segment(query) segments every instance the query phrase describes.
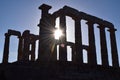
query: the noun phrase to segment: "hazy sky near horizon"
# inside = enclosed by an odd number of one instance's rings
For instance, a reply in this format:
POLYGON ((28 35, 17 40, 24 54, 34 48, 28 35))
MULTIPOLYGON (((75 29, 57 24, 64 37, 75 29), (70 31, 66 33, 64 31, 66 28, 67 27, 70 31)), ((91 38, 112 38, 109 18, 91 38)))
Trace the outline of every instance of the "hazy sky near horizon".
MULTIPOLYGON (((57 10, 61 8, 66 5, 74 8, 80 11, 90 14, 108 21, 114 24, 115 28, 117 29, 116 34, 118 50, 119 56, 120 54, 120 35, 119 37, 120 33, 120 0, 0 0, 0 63, 2 60, 4 44, 4 33, 5 33, 10 29, 16 30, 22 32, 27 29, 31 31, 31 33, 38 34, 39 30, 38 26, 36 25, 38 24, 41 17, 41 11, 37 8, 44 3, 52 6, 51 10, 50 8, 50 13, 52 13, 57 10)), ((14 42, 14 40, 17 40, 17 38, 15 37, 11 37, 14 38, 10 40, 13 40, 11 43, 10 53, 13 57, 17 54, 15 52, 17 45, 16 46, 17 42, 16 41, 14 42)))

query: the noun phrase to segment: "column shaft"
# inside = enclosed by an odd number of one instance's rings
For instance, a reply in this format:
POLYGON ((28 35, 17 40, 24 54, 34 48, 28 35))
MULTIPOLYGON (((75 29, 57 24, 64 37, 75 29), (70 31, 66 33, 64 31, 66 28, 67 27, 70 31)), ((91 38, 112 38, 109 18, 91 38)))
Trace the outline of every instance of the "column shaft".
MULTIPOLYGON (((51 49, 50 59, 53 63, 53 61, 57 61, 57 44, 53 43, 55 44, 52 44, 51 49)), ((57 42, 55 40, 52 41, 57 42)))
POLYGON ((59 60, 62 61, 67 61, 67 53, 66 40, 66 18, 64 14, 60 16, 60 28, 63 32, 63 35, 65 36, 60 37, 59 42, 60 40, 61 45, 60 43, 59 50, 59 60))
POLYGON ((49 33, 51 30, 51 28, 49 28, 50 26, 49 27, 50 23, 50 17, 49 10, 51 7, 51 6, 43 4, 44 5, 42 5, 38 8, 43 11, 42 12, 41 15, 42 13, 41 19, 38 25, 39 27, 39 36, 38 51, 38 61, 43 62, 48 62, 49 61, 49 57, 50 53, 49 55, 50 51, 49 46, 49 44, 51 44, 46 41, 48 40, 50 36, 49 37, 50 33, 49 33))
POLYGON ((106 41, 105 28, 103 25, 101 25, 97 27, 100 29, 100 38, 101 50, 102 64, 104 66, 109 66, 108 57, 107 45, 106 41))
POLYGON ((32 42, 31 46, 32 44, 31 53, 31 61, 35 61, 35 41, 33 42, 32 42))
POLYGON ((5 33, 5 41, 4 46, 3 59, 3 63, 8 63, 9 52, 9 48, 10 36, 8 33, 5 33))
POLYGON ((71 47, 72 51, 72 62, 76 62, 76 55, 75 50, 75 46, 72 45, 71 47))
POLYGON ((24 42, 23 49, 23 60, 28 61, 29 59, 29 52, 30 42, 30 38, 29 40, 30 36, 29 37, 30 32, 27 30, 23 32, 23 36, 22 36, 24 40, 23 44, 24 42))
MULTIPOLYGON (((53 63, 53 61, 57 61, 57 41, 53 35, 51 38, 52 42, 50 46, 51 50, 50 55, 50 59, 53 63)), ((53 30, 57 29, 55 28, 56 20, 55 22, 56 18, 55 20, 53 16, 51 18, 51 25, 53 26, 53 30)))
POLYGON ((80 19, 75 19, 75 44, 76 58, 76 62, 82 64, 83 63, 83 59, 82 46, 82 41, 81 30, 81 26, 80 19))
POLYGON ((88 38, 89 42, 88 55, 88 64, 93 65, 97 65, 96 52, 95 38, 94 31, 94 23, 90 22, 85 23, 88 24, 88 34, 89 40, 88 38))
POLYGON ((119 67, 118 54, 116 40, 115 33, 115 29, 111 29, 109 30, 110 34, 110 38, 111 46, 112 60, 112 65, 115 67, 119 67))
POLYGON ((22 41, 22 37, 17 37, 19 38, 18 51, 18 61, 22 60, 23 55, 22 51, 23 47, 21 46, 23 46, 22 41))

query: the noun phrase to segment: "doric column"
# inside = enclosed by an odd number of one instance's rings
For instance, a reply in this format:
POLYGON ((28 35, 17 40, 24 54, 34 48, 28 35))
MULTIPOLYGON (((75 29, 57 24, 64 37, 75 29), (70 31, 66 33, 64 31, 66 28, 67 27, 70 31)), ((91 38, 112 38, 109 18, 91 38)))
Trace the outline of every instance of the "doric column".
MULTIPOLYGON (((54 31, 52 34, 53 36, 51 36, 52 44, 51 42, 50 48, 51 52, 50 53, 50 59, 52 62, 57 61, 57 50, 58 40, 56 40, 54 36, 53 33, 54 35, 54 31)), ((56 20, 53 15, 51 18, 51 26, 53 26, 53 31, 57 28, 55 28, 56 22, 56 20)))
POLYGON ((29 37, 30 39, 29 33, 30 35, 30 31, 28 30, 27 30, 23 32, 23 36, 22 36, 24 40, 23 45, 24 43, 23 48, 23 60, 27 60, 28 62, 29 58, 29 49, 30 45, 30 41, 29 37))
POLYGON ((98 27, 100 31, 100 38, 101 50, 102 64, 104 66, 109 66, 108 57, 107 45, 106 40, 105 27, 104 25, 99 25, 98 27))
POLYGON ((49 47, 51 43, 48 41, 52 38, 50 37, 51 31, 51 22, 50 24, 51 20, 51 14, 49 14, 49 9, 51 9, 51 6, 44 4, 42 5, 38 8, 42 11, 41 16, 40 23, 38 24, 39 28, 39 38, 38 53, 38 61, 43 62, 49 62, 50 58, 49 60, 50 56, 50 47, 49 47))
POLYGON ((5 33, 5 41, 4 46, 3 59, 3 63, 8 63, 9 50, 10 35, 7 33, 5 33))
POLYGON ((35 41, 33 41, 31 45, 32 45, 31 52, 31 61, 35 61, 35 41))
POLYGON ((67 61, 67 53, 66 40, 66 18, 64 14, 64 12, 60 14, 62 14, 60 17, 60 29, 62 30, 63 34, 64 35, 60 37, 59 42, 60 40, 59 53, 59 60, 62 61, 67 61))
POLYGON ((51 46, 51 50, 50 59, 52 62, 57 61, 57 45, 55 40, 53 40, 54 42, 51 46))
POLYGON ((116 29, 112 28, 111 27, 108 31, 110 32, 110 37, 111 47, 112 59, 112 65, 115 67, 119 67, 118 54, 116 40, 115 33, 116 29))
POLYGON ((88 38, 89 43, 88 52, 88 64, 93 65, 97 65, 96 52, 95 40, 94 29, 94 23, 89 21, 86 23, 88 26, 88 34, 89 40, 88 38))
POLYGON ((83 63, 83 59, 82 46, 82 41, 81 28, 81 22, 79 18, 73 18, 75 21, 75 46, 76 58, 76 62, 82 64, 83 63))
POLYGON ((18 61, 22 60, 23 55, 22 51, 23 47, 21 46, 23 46, 22 41, 22 37, 21 36, 17 37, 19 38, 18 51, 18 61))
POLYGON ((76 62, 76 58, 75 47, 74 45, 71 46, 72 52, 72 62, 76 62))

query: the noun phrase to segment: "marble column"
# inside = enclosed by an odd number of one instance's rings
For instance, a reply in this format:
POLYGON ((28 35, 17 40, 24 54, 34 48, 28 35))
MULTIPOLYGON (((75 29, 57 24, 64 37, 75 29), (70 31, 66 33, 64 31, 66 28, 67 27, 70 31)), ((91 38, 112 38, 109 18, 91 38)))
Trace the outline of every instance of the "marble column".
POLYGON ((19 40, 18 49, 18 61, 22 60, 23 55, 22 51, 23 47, 21 46, 23 46, 22 41, 22 37, 20 36, 18 36, 19 40))
POLYGON ((106 38, 105 30, 105 26, 101 24, 101 25, 98 26, 98 27, 100 31, 100 39, 101 51, 102 65, 105 66, 109 66, 108 55, 107 47, 106 38))
POLYGON ((8 63, 9 52, 9 48, 10 36, 8 33, 5 33, 5 41, 4 46, 3 59, 3 63, 8 63))
POLYGON ((119 67, 118 54, 116 40, 115 33, 116 29, 112 28, 111 27, 108 31, 110 32, 110 37, 111 47, 112 59, 112 63, 113 67, 119 67))
POLYGON ((31 61, 35 61, 35 41, 33 41, 31 45, 32 45, 31 52, 31 61))
MULTIPOLYGON (((51 47, 51 49, 50 58, 51 62, 57 61, 57 44, 55 43, 53 43, 51 47)), ((57 42, 55 40, 52 41, 57 42)))
POLYGON ((71 46, 72 52, 72 62, 76 62, 76 57, 75 46, 73 45, 71 46))
POLYGON ((88 64, 93 65, 97 65, 96 52, 95 38, 94 31, 94 23, 89 21, 86 23, 88 26, 88 34, 89 40, 88 38, 89 43, 88 52, 88 64))
POLYGON ((61 13, 62 15, 60 17, 60 29, 62 30, 63 34, 64 35, 60 37, 59 42, 60 40, 59 53, 59 60, 62 61, 67 61, 67 53, 66 40, 66 18, 64 14, 65 13, 61 13))
POLYGON ((76 58, 76 62, 80 64, 84 63, 83 62, 83 58, 82 47, 82 41, 81 28, 81 22, 79 18, 73 18, 75 21, 75 46, 76 58))
POLYGON ((29 34, 31 33, 29 32, 31 31, 27 30, 23 32, 23 36, 22 36, 24 40, 23 51, 23 60, 28 61, 29 59, 29 51, 30 43, 30 39, 28 38, 30 38, 29 34))
MULTIPOLYGON (((53 32, 51 38, 52 41, 50 46, 51 50, 50 55, 50 59, 52 62, 57 61, 57 41, 54 36, 54 32, 53 32)), ((51 26, 53 27, 53 31, 57 28, 55 28, 56 22, 56 20, 53 15, 51 18, 51 26)))
POLYGON ((49 57, 49 46, 48 48, 49 43, 48 42, 44 42, 46 41, 46 37, 48 37, 47 33, 48 34, 49 34, 48 31, 50 31, 49 24, 50 24, 49 20, 50 22, 50 18, 49 9, 53 8, 52 7, 48 5, 44 4, 42 5, 38 8, 42 11, 41 16, 41 18, 39 24, 38 23, 39 31, 39 37, 38 50, 38 60, 36 61, 44 62, 45 61, 49 61, 48 57, 49 59, 48 55, 49 57))

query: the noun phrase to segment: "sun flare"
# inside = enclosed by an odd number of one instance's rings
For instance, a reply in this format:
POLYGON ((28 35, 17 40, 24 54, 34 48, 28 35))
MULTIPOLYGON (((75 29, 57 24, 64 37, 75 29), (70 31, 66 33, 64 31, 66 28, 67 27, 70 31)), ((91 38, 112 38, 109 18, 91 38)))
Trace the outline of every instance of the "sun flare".
POLYGON ((59 39, 63 34, 62 35, 62 30, 60 30, 59 28, 54 31, 54 35, 55 39, 59 39))

